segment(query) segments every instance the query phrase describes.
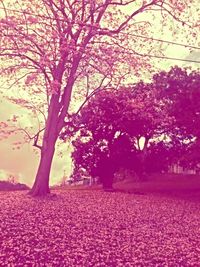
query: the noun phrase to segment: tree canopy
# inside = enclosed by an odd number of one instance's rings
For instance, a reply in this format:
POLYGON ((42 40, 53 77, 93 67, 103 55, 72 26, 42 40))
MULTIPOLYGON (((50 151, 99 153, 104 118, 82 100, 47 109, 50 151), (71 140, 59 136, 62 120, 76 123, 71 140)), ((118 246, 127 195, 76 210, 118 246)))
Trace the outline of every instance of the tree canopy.
POLYGON ((154 76, 151 83, 140 82, 128 87, 124 87, 117 90, 102 91, 88 101, 87 105, 81 110, 79 121, 78 133, 73 144, 75 148, 72 154, 75 166, 75 172, 82 168, 86 170, 92 176, 99 176, 104 183, 103 178, 108 179, 117 171, 121 168, 132 169, 140 176, 144 173, 149 173, 159 171, 167 171, 171 164, 176 163, 188 168, 197 167, 199 163, 197 155, 199 135, 198 124, 200 107, 198 94, 199 88, 198 84, 200 75, 198 71, 192 71, 175 67, 167 72, 160 72, 154 76))

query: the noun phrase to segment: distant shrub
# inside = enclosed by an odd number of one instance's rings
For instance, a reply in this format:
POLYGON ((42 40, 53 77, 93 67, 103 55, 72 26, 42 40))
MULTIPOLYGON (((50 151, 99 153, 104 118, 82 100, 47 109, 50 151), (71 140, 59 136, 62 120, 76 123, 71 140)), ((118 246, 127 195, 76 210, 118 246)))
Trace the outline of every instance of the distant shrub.
POLYGON ((18 183, 15 184, 7 181, 0 181, 0 191, 8 191, 23 190, 28 190, 29 188, 28 186, 24 184, 18 183))

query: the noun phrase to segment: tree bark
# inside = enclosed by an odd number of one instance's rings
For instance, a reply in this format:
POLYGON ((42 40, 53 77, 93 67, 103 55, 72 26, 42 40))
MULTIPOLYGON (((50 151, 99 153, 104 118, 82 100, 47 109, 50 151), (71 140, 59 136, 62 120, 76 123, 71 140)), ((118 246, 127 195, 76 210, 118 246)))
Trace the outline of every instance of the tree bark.
POLYGON ((29 193, 33 196, 44 196, 50 193, 49 183, 51 167, 54 154, 55 150, 55 145, 59 134, 58 127, 58 116, 59 106, 55 95, 54 99, 52 96, 52 101, 51 101, 49 113, 43 138, 43 140, 41 148, 40 160, 39 165, 36 176, 35 181, 32 188, 29 193))
POLYGON ((51 166, 54 154, 56 140, 52 139, 48 141, 48 148, 46 149, 42 148, 40 160, 39 165, 36 176, 35 181, 32 188, 29 193, 33 196, 44 196, 50 193, 49 182, 51 166))
POLYGON ((140 150, 141 154, 140 155, 140 164, 139 177, 140 181, 146 181, 148 177, 147 178, 146 167, 146 163, 147 151, 147 147, 149 140, 149 138, 145 137, 145 141, 144 146, 142 150, 140 150))
POLYGON ((113 176, 107 176, 107 175, 103 177, 102 180, 103 187, 104 191, 113 191, 113 176))

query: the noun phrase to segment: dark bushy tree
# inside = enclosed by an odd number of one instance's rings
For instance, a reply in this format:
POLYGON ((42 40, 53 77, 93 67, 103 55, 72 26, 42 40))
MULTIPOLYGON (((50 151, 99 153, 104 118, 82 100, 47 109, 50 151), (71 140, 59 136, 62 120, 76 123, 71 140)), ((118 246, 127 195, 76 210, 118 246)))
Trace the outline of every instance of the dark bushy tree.
POLYGON ((147 173, 167 171, 171 164, 176 163, 188 168, 196 168, 199 162, 199 157, 198 155, 200 131, 198 126, 200 123, 200 73, 174 67, 168 72, 161 72, 154 75, 152 83, 147 84, 140 82, 127 88, 122 88, 118 90, 105 90, 93 97, 81 111, 79 119, 79 126, 83 127, 75 142, 75 149, 73 155, 72 153, 76 171, 82 167, 86 169, 91 176, 100 176, 103 183, 110 181, 110 186, 112 183, 114 172, 121 168, 130 169, 134 170, 141 179, 147 173), (140 142, 143 137, 143 143, 142 148, 140 142))
POLYGON ((150 140, 159 136, 170 120, 167 115, 165 109, 161 100, 156 97, 156 92, 151 84, 144 85, 143 81, 131 87, 115 90, 103 91, 91 99, 81 111, 79 120, 81 129, 77 138, 73 143, 75 149, 72 155, 74 162, 76 172, 82 168, 86 169, 89 175, 94 176, 99 176, 105 188, 106 187, 111 187, 113 179, 114 173, 121 168, 132 169, 141 177, 145 171, 144 165, 147 152, 147 148, 150 140), (141 148, 140 141, 143 136, 144 142, 143 148, 141 148))
POLYGON ((171 129, 168 131, 168 135, 173 142, 173 149, 176 154, 181 150, 180 156, 178 160, 180 164, 184 167, 189 168, 196 168, 200 161, 198 156, 199 152, 200 136, 200 71, 192 71, 189 69, 182 69, 176 66, 172 68, 169 72, 160 72, 154 76, 154 83, 156 87, 162 92, 161 95, 165 100, 168 104, 168 111, 171 117, 175 118, 174 119, 171 129))
POLYGON ((122 134, 115 138, 108 144, 107 140, 103 139, 99 140, 99 141, 91 139, 84 143, 80 136, 73 142, 74 148, 72 155, 74 162, 75 167, 74 170, 74 174, 80 173, 80 171, 82 168, 87 171, 88 174, 93 177, 99 177, 100 181, 103 185, 104 189, 108 189, 112 188, 113 181, 115 172, 117 172, 120 168, 133 169, 136 171, 139 170, 139 162, 136 149, 132 144, 130 138, 126 134, 122 134))

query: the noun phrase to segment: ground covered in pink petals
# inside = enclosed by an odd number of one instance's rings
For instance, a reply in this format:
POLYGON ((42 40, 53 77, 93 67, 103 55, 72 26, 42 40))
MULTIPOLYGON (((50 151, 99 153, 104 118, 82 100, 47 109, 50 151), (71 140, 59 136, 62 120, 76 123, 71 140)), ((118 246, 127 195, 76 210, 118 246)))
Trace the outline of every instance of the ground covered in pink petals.
POLYGON ((98 191, 70 190, 68 191, 57 191, 57 196, 45 199, 35 199, 27 196, 25 192, 0 192, 0 266, 50 266, 84 266, 88 267, 105 266, 111 267, 116 266, 122 267, 135 266, 199 266, 200 260, 200 202, 161 196, 128 194, 117 192, 111 193, 98 191))

